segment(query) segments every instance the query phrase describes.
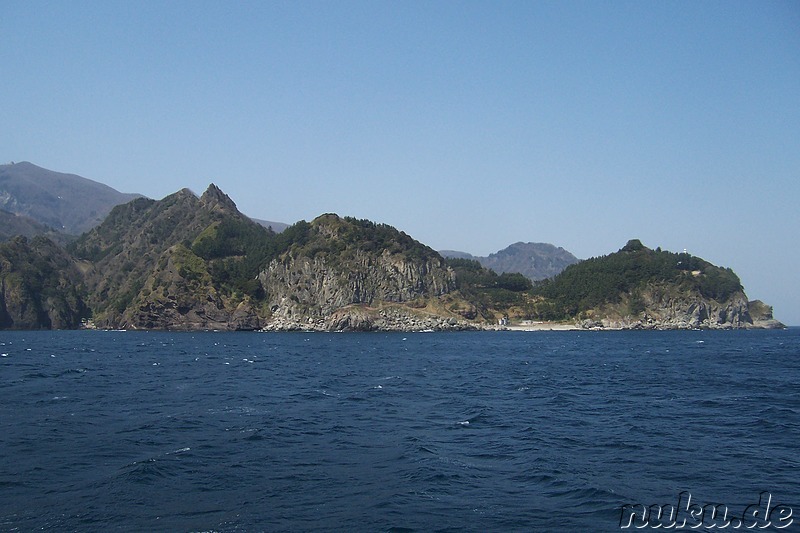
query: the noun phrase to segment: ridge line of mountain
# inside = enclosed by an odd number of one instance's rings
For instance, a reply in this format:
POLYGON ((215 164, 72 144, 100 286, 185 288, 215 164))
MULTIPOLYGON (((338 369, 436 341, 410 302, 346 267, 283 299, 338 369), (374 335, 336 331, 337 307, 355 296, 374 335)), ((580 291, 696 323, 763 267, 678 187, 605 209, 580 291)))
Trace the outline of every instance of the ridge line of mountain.
MULTIPOLYGON (((497 328, 499 324, 546 320, 564 322, 583 328, 664 329, 782 327, 765 303, 748 300, 736 275, 729 269, 719 268, 694 256, 649 249, 635 239, 613 254, 571 264, 556 275, 535 283, 520 273, 497 272, 472 259, 445 257, 390 225, 324 213, 309 223, 301 221, 276 234, 239 212, 234 201, 212 183, 200 197, 185 188, 158 201, 139 197, 113 208, 100 224, 81 235, 64 250, 44 237, 16 238, 0 245, 0 328, 68 328, 90 319, 97 327, 133 329, 405 330, 497 328)), ((532 244, 516 243, 505 250, 512 256, 532 244)))

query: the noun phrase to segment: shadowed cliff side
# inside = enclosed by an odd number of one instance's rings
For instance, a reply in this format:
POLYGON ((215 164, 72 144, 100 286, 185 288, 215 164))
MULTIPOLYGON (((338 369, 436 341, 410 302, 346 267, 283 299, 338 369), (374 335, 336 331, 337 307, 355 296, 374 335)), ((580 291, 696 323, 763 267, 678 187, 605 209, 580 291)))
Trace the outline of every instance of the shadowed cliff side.
POLYGON ((61 248, 45 237, 36 237, 30 240, 24 237, 17 237, 8 242, 0 244, 0 329, 71 329, 79 327, 82 319, 89 316, 89 311, 84 299, 84 291, 81 276, 72 258, 61 248))

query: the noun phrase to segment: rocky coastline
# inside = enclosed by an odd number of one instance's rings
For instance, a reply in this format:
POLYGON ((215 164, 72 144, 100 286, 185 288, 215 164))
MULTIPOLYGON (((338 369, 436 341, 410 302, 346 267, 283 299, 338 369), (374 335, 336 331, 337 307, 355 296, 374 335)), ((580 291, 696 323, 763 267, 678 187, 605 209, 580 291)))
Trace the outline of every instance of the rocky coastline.
POLYGON ((374 331, 397 332, 439 331, 478 331, 486 328, 478 324, 454 317, 447 317, 424 311, 400 306, 391 306, 371 307, 363 305, 350 305, 325 316, 306 316, 302 315, 286 316, 278 316, 271 318, 260 331, 316 331, 321 332, 374 331))

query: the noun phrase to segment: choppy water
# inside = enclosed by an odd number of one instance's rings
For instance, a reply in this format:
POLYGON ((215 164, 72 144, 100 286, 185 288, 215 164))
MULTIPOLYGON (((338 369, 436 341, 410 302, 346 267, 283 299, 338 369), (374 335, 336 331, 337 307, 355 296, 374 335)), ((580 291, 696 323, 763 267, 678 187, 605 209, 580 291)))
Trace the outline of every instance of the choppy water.
POLYGON ((742 510, 766 491, 795 509, 795 528, 800 522, 800 329, 780 331, 704 332, 533 332, 358 334, 74 332, 0 332, 0 530, 332 531, 619 531, 621 505, 673 502, 683 490, 702 502, 721 502, 742 510))

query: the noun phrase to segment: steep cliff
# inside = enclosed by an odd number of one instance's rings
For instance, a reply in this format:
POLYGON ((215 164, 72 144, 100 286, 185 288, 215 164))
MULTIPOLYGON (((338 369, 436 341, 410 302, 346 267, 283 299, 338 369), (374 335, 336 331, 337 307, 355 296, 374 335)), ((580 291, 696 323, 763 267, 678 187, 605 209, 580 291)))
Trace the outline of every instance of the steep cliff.
POLYGON ((24 237, 18 237, 0 245, 0 329, 69 329, 78 327, 89 314, 85 301, 81 275, 72 259, 63 249, 44 237, 36 237, 30 241, 24 237))
POLYGON ((181 243, 171 247, 162 254, 153 270, 132 302, 125 308, 119 321, 119 327, 137 329, 206 330, 253 330, 261 328, 261 321, 248 297, 236 299, 222 294, 213 284, 205 262, 181 243))
POLYGON ((353 304, 373 305, 386 302, 421 308, 428 305, 428 301, 455 290, 455 275, 438 253, 389 226, 329 214, 318 217, 308 227, 305 235, 260 273, 259 278, 266 294, 273 321, 291 323, 292 319, 309 322, 332 316, 335 312, 353 304))
POLYGON ((586 327, 600 326, 610 328, 637 329, 739 329, 762 328, 780 328, 784 326, 771 318, 771 311, 763 312, 755 320, 750 311, 755 304, 749 302, 744 292, 738 291, 720 300, 703 296, 698 293, 679 289, 674 285, 663 283, 650 283, 641 288, 635 295, 625 294, 618 304, 610 304, 584 314, 588 319, 581 323, 586 327), (633 306, 643 309, 637 313, 630 313, 633 306), (600 317, 599 323, 590 317, 600 317))
MULTIPOLYGON (((94 323, 100 327, 183 329, 258 327, 258 321, 242 317, 253 317, 256 313, 245 294, 228 294, 224 299, 219 292, 229 286, 222 280, 212 287, 208 270, 229 258, 235 267, 242 262, 239 240, 245 236, 255 239, 266 238, 272 233, 239 212, 231 199, 213 184, 199 198, 186 188, 159 201, 141 198, 113 209, 103 223, 78 239, 70 248, 75 255, 90 265, 86 274, 90 305, 94 313, 94 323), (180 268, 194 263, 202 265, 204 275, 196 279, 191 276, 196 270, 180 268), (222 234, 226 228, 235 235, 222 234)), ((220 267, 215 270, 229 275, 229 269, 220 267)))

